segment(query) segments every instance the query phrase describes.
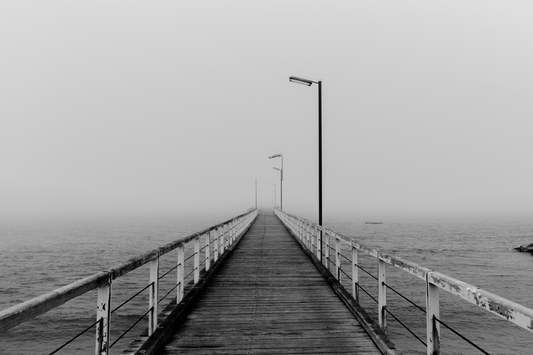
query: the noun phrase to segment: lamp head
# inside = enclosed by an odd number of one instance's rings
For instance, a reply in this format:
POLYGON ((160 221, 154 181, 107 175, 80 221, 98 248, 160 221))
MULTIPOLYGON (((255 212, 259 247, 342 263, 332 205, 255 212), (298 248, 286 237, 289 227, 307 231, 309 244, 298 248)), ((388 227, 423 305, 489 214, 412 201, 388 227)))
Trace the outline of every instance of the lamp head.
POLYGON ((275 158, 278 157, 282 157, 282 154, 280 153, 276 154, 275 154, 269 157, 269 159, 275 158))
POLYGON ((314 81, 306 79, 293 76, 292 75, 289 79, 290 82, 296 83, 308 86, 310 86, 314 83, 315 83, 314 81))

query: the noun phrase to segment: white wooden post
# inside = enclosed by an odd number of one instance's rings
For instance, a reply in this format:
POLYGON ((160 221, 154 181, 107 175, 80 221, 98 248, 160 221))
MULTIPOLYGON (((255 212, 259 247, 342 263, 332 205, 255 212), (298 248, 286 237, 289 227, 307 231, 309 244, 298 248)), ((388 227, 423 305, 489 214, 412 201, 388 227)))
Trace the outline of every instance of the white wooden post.
POLYGON ((312 250, 312 243, 313 245, 312 236, 312 228, 313 228, 311 224, 308 224, 307 233, 308 231, 308 249, 311 250, 312 250))
POLYGON ((440 324, 434 319, 439 319, 439 291, 438 287, 429 282, 427 274, 426 279, 427 290, 426 297, 426 312, 427 334, 427 354, 429 355, 440 354, 440 324))
POLYGON ((185 264, 184 259, 184 246, 183 244, 177 247, 177 303, 179 304, 183 298, 184 296, 184 270, 185 264))
POLYGON ((379 325, 385 330, 387 325, 386 322, 386 305, 387 301, 386 296, 386 262, 378 258, 378 317, 379 325))
POLYGON ((335 236, 335 247, 336 257, 335 261, 336 269, 336 277, 339 282, 341 281, 341 267, 340 248, 340 238, 337 236, 335 236))
POLYGON ((228 244, 232 245, 234 242, 235 244, 235 235, 237 231, 238 228, 239 230, 239 222, 234 220, 228 223, 230 227, 229 230, 229 237, 230 243, 228 244))
POLYGON ((207 272, 210 268, 210 246, 211 234, 212 230, 210 230, 205 236, 205 269, 207 272))
POLYGON ((304 223, 303 228, 304 245, 307 249, 308 245, 308 225, 304 223))
POLYGON ((358 257, 358 249, 352 246, 352 295, 357 302, 359 302, 359 276, 358 257))
POLYGON ((158 323, 158 300, 159 278, 159 257, 157 257, 150 261, 150 282, 151 286, 149 289, 149 308, 151 311, 149 314, 149 319, 148 334, 150 335, 154 332, 157 327, 158 323))
POLYGON ((199 281, 200 267, 200 240, 199 236, 194 239, 194 258, 193 256, 194 264, 193 277, 195 285, 199 281))
POLYGON ((316 255, 319 261, 321 257, 321 252, 322 248, 321 244, 320 239, 321 234, 323 233, 321 229, 320 231, 317 226, 315 226, 315 230, 316 238, 317 242, 315 243, 317 244, 316 255))
POLYGON ((110 311, 111 303, 111 281, 109 283, 98 288, 98 292, 96 317, 98 322, 96 326, 96 340, 95 355, 105 355, 109 354, 109 345, 110 323, 111 309, 110 311))
POLYGON ((230 222, 230 245, 232 245, 235 241, 235 237, 237 230, 239 227, 239 222, 235 220, 234 220, 230 222))
POLYGON ((218 259, 219 249, 219 233, 218 228, 216 228, 213 230, 214 234, 214 259, 215 263, 218 259))
POLYGON ((225 242, 225 235, 226 227, 224 224, 222 227, 221 225, 220 232, 219 249, 219 253, 221 256, 224 252, 225 242))
POLYGON ((330 260, 330 237, 329 233, 324 233, 325 245, 325 258, 324 263, 323 263, 328 270, 329 270, 330 260))

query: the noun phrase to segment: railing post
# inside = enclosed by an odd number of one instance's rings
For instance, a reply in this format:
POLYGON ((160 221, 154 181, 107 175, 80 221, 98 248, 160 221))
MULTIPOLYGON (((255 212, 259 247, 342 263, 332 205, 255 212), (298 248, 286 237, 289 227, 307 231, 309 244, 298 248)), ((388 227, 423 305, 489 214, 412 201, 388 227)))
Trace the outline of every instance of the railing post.
POLYGON ((429 272, 426 276, 426 283, 427 287, 426 298, 426 306, 427 350, 427 355, 435 355, 440 354, 440 324, 435 320, 439 318, 439 291, 438 287, 429 282, 429 272))
POLYGON ((352 246, 352 295, 357 302, 359 302, 359 276, 358 257, 358 249, 352 246))
POLYGON ((307 247, 310 251, 312 247, 312 228, 311 224, 308 224, 307 229, 307 247))
POLYGON ((149 314, 149 319, 148 334, 150 335, 154 332, 157 327, 158 321, 158 300, 159 278, 159 256, 150 261, 150 282, 151 286, 149 289, 149 309, 151 310, 149 314))
POLYGON ((194 284, 198 283, 199 279, 200 269, 200 238, 199 236, 194 239, 194 259, 193 257, 194 263, 194 270, 193 274, 194 284))
POLYGON ((307 249, 309 244, 308 240, 309 236, 308 228, 308 224, 304 224, 304 242, 305 240, 304 244, 307 249))
POLYGON ((226 226, 224 225, 220 227, 219 238, 220 236, 219 245, 219 253, 222 257, 223 252, 224 254, 225 242, 225 236, 226 226))
POLYGON ((322 230, 319 230, 318 227, 315 227, 315 231, 317 242, 317 248, 316 252, 318 260, 321 260, 321 254, 322 248, 320 240, 320 234, 323 233, 322 230))
POLYGON ((308 230, 308 248, 311 253, 313 252, 313 229, 314 227, 310 224, 309 223, 308 230))
POLYGON ((184 246, 183 244, 177 247, 177 303, 179 304, 183 298, 184 294, 184 269, 185 265, 184 250, 184 246))
POLYGON ((235 221, 235 220, 230 222, 230 227, 231 225, 230 232, 230 244, 232 244, 234 243, 236 239, 236 235, 240 226, 240 217, 239 220, 235 221))
POLYGON ((235 234, 235 230, 240 229, 241 225, 244 221, 243 219, 243 222, 235 221, 233 221, 229 222, 228 241, 228 249, 233 243, 233 235, 235 234))
POLYGON ((214 259, 215 263, 218 259, 219 249, 219 234, 218 228, 216 228, 212 231, 214 231, 214 259))
POLYGON ((211 234, 212 230, 210 230, 205 236, 206 240, 205 238, 205 269, 207 272, 210 268, 210 248, 211 234))
POLYGON ((110 316, 111 316, 110 310, 111 304, 111 281, 109 283, 98 288, 98 292, 96 317, 98 322, 96 326, 96 342, 95 355, 107 355, 109 352, 110 316))
POLYGON ((328 270, 329 270, 330 256, 330 235, 329 233, 325 233, 325 259, 323 263, 328 270))
POLYGON ((379 324, 382 329, 386 329, 387 324, 386 323, 386 305, 387 301, 386 296, 386 262, 381 260, 378 256, 378 318, 379 324))
POLYGON ((341 282, 341 267, 340 248, 340 238, 337 236, 335 236, 335 247, 336 257, 335 261, 336 271, 336 277, 339 282, 341 282))

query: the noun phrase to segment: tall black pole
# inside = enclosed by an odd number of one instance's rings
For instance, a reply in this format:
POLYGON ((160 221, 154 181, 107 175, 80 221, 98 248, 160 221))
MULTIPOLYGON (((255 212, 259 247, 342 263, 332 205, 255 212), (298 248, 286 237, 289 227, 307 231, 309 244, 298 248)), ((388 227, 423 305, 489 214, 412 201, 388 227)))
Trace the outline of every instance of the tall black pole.
MULTIPOLYGON (((322 135, 322 81, 319 80, 318 83, 318 135, 319 141, 318 145, 319 155, 319 212, 319 226, 322 226, 323 221, 323 217, 322 213, 323 209, 322 202, 323 204, 322 195, 322 135)), ((321 230, 320 235, 321 250, 323 245, 323 234, 321 230)), ((323 249, 320 255, 320 259, 322 262, 323 249)))

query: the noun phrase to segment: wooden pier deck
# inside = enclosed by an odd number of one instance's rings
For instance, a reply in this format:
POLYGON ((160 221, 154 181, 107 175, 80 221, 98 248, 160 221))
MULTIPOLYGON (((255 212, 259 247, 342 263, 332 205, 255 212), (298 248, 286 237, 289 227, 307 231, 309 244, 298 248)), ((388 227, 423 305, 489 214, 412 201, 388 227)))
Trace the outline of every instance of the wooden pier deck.
POLYGON ((237 246, 232 255, 216 273, 197 302, 160 353, 161 355, 182 354, 355 354, 376 355, 381 353, 362 327, 338 297, 287 230, 272 212, 262 212, 237 246))

